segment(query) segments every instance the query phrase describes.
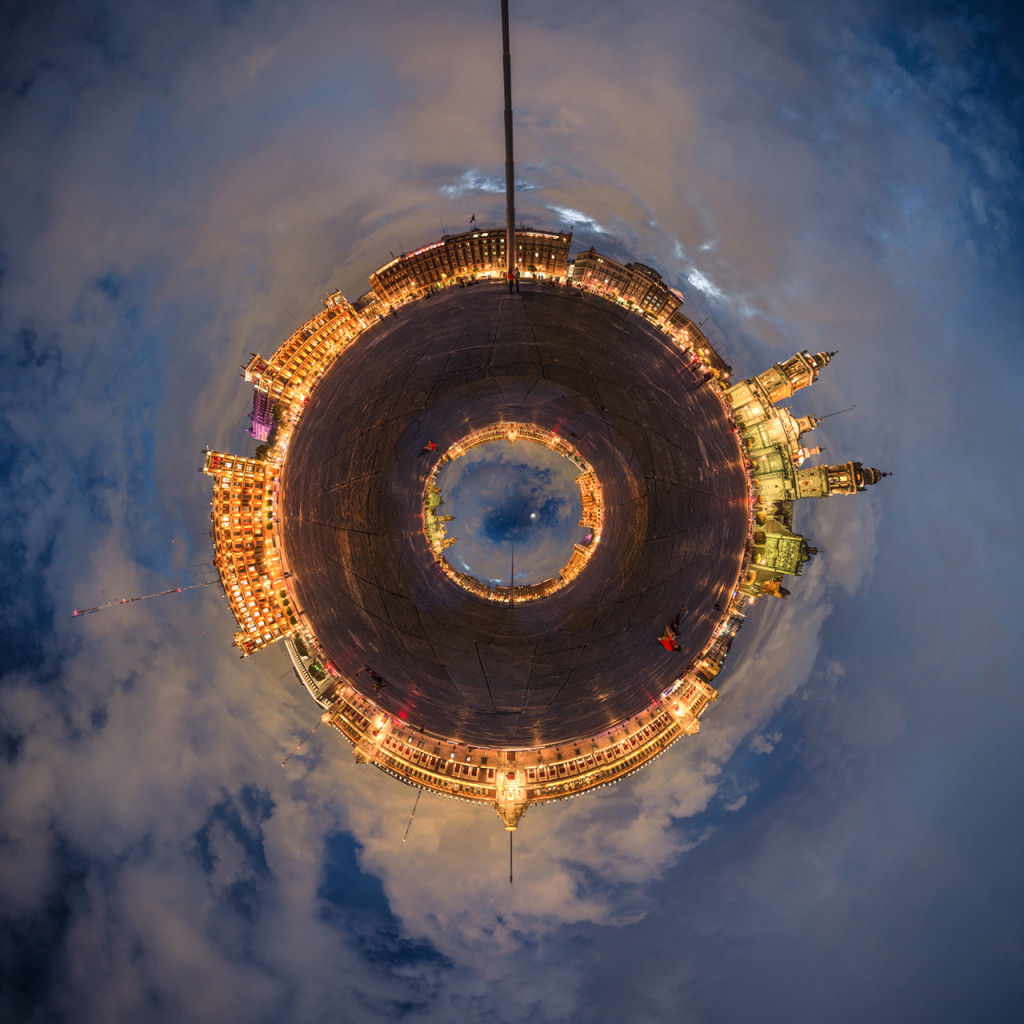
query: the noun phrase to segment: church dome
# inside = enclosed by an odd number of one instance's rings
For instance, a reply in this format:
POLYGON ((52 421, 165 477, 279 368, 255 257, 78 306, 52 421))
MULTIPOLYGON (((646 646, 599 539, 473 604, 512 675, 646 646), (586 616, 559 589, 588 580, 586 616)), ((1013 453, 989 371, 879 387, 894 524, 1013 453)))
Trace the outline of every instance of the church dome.
POLYGON ((874 468, 863 468, 860 463, 855 463, 858 479, 858 489, 863 489, 868 486, 878 483, 883 476, 887 475, 874 468))

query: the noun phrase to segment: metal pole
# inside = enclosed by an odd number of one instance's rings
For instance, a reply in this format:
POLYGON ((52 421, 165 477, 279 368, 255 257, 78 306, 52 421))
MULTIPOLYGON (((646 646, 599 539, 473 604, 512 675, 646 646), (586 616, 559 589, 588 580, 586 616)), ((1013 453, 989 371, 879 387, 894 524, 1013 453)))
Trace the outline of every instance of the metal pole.
POLYGON ((515 253, 514 171, 511 93, 511 77, 508 0, 501 0, 504 88, 504 105, 506 192, 506 272, 514 271, 516 266, 515 253))

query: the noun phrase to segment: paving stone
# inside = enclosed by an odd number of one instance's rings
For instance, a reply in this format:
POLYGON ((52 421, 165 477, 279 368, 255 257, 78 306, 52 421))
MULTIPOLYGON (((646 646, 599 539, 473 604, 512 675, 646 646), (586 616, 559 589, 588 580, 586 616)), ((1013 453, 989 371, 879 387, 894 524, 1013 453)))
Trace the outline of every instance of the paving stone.
POLYGON ((324 375, 292 440, 283 473, 282 532, 285 553, 300 608, 332 660, 360 691, 414 726, 479 745, 528 746, 589 735, 641 710, 676 678, 704 646, 737 576, 746 534, 746 485, 737 445, 717 394, 692 378, 660 331, 610 302, 527 285, 511 301, 498 285, 443 292, 368 330, 324 375), (594 468, 603 487, 606 519, 600 544, 584 573, 554 596, 509 608, 475 598, 443 577, 434 565, 422 532, 422 495, 431 461, 418 455, 428 440, 443 450, 459 437, 497 420, 526 420, 569 437, 594 468), (680 653, 665 652, 657 638, 684 604, 691 610, 680 623, 680 653), (377 693, 362 665, 368 665, 388 682, 377 693))

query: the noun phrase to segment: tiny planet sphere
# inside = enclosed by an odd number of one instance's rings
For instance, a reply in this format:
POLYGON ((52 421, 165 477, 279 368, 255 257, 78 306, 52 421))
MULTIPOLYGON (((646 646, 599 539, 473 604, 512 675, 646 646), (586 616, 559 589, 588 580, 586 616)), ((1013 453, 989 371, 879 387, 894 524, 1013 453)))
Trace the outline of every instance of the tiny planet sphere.
MULTIPOLYGON (((363 695, 432 732, 473 744, 518 748, 572 741, 639 712, 677 679, 681 668, 702 651, 721 617, 715 609, 735 588, 748 531, 747 478, 721 397, 692 374, 680 372, 680 357, 655 327, 618 306, 540 287, 509 301, 491 288, 446 291, 372 327, 328 369, 311 396, 290 442, 282 474, 281 537, 297 605, 335 668, 363 695), (605 519, 600 543, 588 565, 567 587, 541 600, 508 607, 490 604, 450 583, 438 569, 423 535, 421 495, 431 466, 419 453, 429 438, 443 450, 459 438, 496 420, 529 423, 572 439, 601 482, 605 519), (675 636, 682 657, 668 658, 655 639, 683 603, 693 609, 675 636), (388 683, 383 690, 359 669, 366 663, 388 683)), ((461 532, 457 517, 448 534, 461 532)))

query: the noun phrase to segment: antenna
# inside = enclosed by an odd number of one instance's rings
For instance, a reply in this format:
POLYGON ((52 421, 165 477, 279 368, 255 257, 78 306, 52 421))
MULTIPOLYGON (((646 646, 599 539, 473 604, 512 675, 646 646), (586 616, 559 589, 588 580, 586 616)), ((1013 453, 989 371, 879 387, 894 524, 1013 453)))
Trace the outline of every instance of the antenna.
POLYGON ((511 558, 510 581, 510 594, 509 607, 514 606, 514 540, 511 543, 511 558))
POLYGON ((423 791, 422 787, 419 787, 417 795, 403 838, 403 843, 406 842, 419 801, 423 791))
POLYGON ((509 834, 509 868, 510 872, 509 877, 510 887, 514 887, 513 878, 513 833, 510 829, 509 834))
POLYGON ((183 587, 175 588, 152 594, 119 599, 102 605, 89 608, 72 610, 72 618, 100 611, 113 606, 121 605, 186 591, 212 585, 220 582, 219 578, 210 580, 183 587))
POLYGON ((857 407, 856 405, 853 406, 836 412, 830 413, 825 416, 821 417, 821 421, 836 415, 851 411, 857 407))
POLYGON ((314 726, 298 745, 289 753, 281 764, 283 769, 287 763, 299 750, 308 740, 313 734, 322 722, 321 718, 314 726))
POLYGON ((505 163, 506 173, 506 270, 511 273, 515 268, 515 224, 514 201, 514 171, 511 92, 511 77, 508 0, 501 0, 502 35, 503 43, 504 109, 505 143, 506 159, 505 163))

